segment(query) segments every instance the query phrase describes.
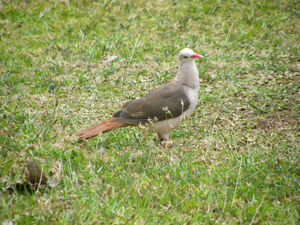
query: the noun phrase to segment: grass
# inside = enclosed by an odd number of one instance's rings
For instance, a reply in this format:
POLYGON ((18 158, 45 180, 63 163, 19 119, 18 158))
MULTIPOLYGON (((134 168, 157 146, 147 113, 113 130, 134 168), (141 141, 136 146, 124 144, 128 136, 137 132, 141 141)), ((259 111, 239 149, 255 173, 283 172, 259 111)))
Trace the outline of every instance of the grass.
POLYGON ((17 224, 31 223, 36 224, 54 223, 61 224, 300 224, 300 162, 299 158, 300 134, 300 4, 295 0, 269 1, 128 1, 11 1, 7 0, 0 3, 0 60, 1 64, 0 107, 0 220, 17 224), (200 78, 199 103, 193 115, 170 135, 175 142, 174 148, 162 148, 154 134, 146 134, 138 128, 123 128, 84 142, 77 142, 72 133, 110 117, 126 101, 137 98, 172 79, 176 73, 178 52, 187 46, 203 56, 205 60, 196 60, 200 78), (26 162, 33 158, 54 183, 53 187, 47 186, 31 193, 13 190, 14 185, 26 181, 26 162), (106 63, 107 57, 118 56, 114 61, 106 63))

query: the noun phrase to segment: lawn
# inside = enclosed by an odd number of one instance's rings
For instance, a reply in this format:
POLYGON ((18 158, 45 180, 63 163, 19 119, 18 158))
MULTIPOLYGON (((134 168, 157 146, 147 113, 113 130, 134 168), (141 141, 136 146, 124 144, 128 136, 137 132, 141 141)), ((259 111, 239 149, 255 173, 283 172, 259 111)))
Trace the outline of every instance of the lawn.
POLYGON ((205 1, 121 1, 117 0, 95 1, 76 0, 26 1, 3 0, 0 6, 0 222, 21 224, 300 224, 300 16, 300 2, 296 0, 258 1, 251 0, 205 1), (86 141, 78 141, 72 133, 107 119, 127 101, 138 98, 173 79, 177 70, 177 55, 185 46, 206 57, 196 60, 200 79, 199 101, 195 111, 170 137, 174 142, 174 148, 162 146, 156 135, 139 128, 121 128, 86 141), (33 170, 44 176, 39 185, 32 185, 29 181, 33 170))

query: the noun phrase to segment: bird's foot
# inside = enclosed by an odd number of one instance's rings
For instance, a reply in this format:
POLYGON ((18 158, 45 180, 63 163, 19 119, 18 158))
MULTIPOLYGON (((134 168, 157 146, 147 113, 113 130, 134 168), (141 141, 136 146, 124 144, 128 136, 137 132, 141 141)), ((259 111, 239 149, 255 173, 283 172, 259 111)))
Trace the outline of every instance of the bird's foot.
POLYGON ((163 135, 158 134, 158 137, 162 146, 166 148, 173 148, 174 146, 174 142, 169 139, 165 139, 161 136, 163 135))
POLYGON ((158 134, 158 137, 161 143, 164 141, 164 137, 163 139, 162 135, 158 134))

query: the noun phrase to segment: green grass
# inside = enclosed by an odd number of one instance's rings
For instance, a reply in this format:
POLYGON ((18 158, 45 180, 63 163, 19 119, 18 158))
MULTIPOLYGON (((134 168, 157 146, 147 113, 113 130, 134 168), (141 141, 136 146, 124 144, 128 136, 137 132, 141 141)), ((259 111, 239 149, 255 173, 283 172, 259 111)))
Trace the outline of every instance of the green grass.
POLYGON ((0 83, 0 221, 12 221, 16 224, 177 224, 299 224, 300 220, 300 53, 300 4, 297 0, 268 1, 129 1, 125 3, 121 1, 5 1, 0 2, 0 83), (187 46, 206 58, 196 62, 201 80, 198 105, 193 115, 171 134, 171 138, 176 143, 172 149, 161 147, 155 134, 147 134, 137 128, 122 128, 84 142, 77 142, 72 133, 109 118, 126 101, 140 97, 149 91, 173 79, 177 69, 177 53, 187 46), (59 182, 54 188, 47 187, 30 193, 6 190, 16 184, 25 180, 24 161, 34 158, 45 173, 59 182), (104 63, 108 56, 118 56, 112 63, 104 63))

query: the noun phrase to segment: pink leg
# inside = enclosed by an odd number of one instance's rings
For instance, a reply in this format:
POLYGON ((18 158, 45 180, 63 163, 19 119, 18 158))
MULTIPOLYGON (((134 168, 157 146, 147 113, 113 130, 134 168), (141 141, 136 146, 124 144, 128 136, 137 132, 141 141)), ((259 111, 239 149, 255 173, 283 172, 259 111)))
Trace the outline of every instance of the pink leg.
POLYGON ((164 139, 162 135, 158 134, 158 137, 162 143, 164 141, 168 142, 170 139, 164 139))
POLYGON ((161 141, 163 139, 162 135, 158 134, 158 137, 161 141))
MULTIPOLYGON (((165 143, 170 141, 169 137, 168 139, 164 139, 162 135, 158 134, 158 138, 160 139, 161 143, 164 142, 165 142, 165 143)), ((171 147, 175 146, 174 145, 174 143, 172 143, 171 147)), ((168 146, 167 145, 167 147, 168 147, 168 146)))

